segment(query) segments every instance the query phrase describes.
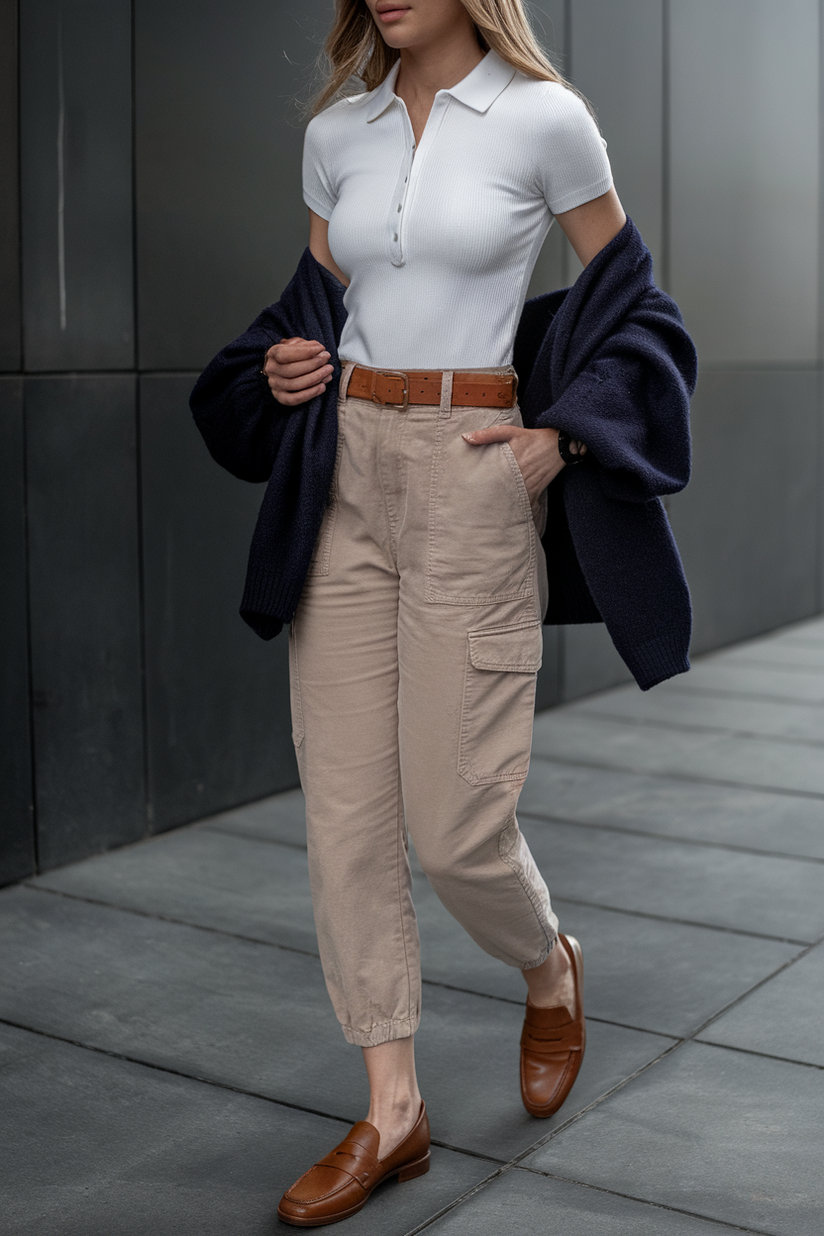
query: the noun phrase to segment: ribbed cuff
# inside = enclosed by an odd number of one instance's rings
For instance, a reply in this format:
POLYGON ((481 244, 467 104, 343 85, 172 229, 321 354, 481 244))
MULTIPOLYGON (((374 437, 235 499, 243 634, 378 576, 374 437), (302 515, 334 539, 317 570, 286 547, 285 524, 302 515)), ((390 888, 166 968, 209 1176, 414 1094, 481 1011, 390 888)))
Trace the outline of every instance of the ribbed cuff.
POLYGON ((689 671, 688 641, 682 633, 672 632, 639 645, 628 648, 619 649, 624 660, 642 690, 646 691, 663 681, 676 675, 689 671))
POLYGON ((263 639, 272 639, 292 618, 297 608, 304 582, 285 581, 276 573, 259 567, 255 568, 249 567, 240 608, 241 616, 263 639))

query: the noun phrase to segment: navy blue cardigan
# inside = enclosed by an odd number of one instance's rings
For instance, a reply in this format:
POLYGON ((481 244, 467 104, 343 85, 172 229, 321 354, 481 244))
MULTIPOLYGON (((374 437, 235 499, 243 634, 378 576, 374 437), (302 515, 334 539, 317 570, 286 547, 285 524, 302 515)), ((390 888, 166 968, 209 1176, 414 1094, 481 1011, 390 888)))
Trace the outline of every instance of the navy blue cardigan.
MULTIPOLYGON (((675 302, 653 284, 651 257, 631 219, 589 265, 572 288, 538 297, 526 303, 515 340, 514 364, 519 375, 519 401, 526 426, 554 426, 585 442, 590 450, 583 463, 564 470, 549 488, 549 516, 544 541, 551 593, 545 623, 605 622, 614 643, 642 690, 687 669, 691 621, 689 591, 660 497, 681 490, 690 478, 689 403, 696 381, 696 355, 675 302)), ((208 365, 192 392, 191 409, 213 458, 241 480, 268 482, 251 545, 241 615, 264 640, 274 637, 295 613, 328 498, 337 446, 338 341, 346 317, 342 284, 306 250, 283 296, 208 365), (265 351, 275 342, 294 336, 320 340, 331 354, 335 374, 324 394, 294 408, 277 404, 259 371, 265 351)))

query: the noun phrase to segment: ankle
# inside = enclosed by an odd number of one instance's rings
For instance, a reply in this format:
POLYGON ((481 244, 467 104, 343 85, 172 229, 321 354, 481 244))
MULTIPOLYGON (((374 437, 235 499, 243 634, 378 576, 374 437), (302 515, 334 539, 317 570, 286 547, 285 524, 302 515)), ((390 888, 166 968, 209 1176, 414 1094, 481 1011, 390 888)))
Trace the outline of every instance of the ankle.
POLYGON ((421 1101, 420 1093, 416 1089, 390 1095, 373 1095, 370 1100, 369 1113, 366 1119, 377 1127, 383 1125, 399 1126, 407 1124, 411 1127, 415 1122, 420 1111, 421 1101))

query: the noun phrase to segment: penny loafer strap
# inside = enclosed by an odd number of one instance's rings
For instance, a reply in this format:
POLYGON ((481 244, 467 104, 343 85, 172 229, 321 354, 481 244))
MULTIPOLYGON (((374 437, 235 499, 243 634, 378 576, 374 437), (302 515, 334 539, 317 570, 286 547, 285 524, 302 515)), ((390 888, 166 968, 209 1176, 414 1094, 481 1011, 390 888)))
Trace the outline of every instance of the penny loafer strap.
POLYGON ((582 1047, 580 1031, 577 1025, 573 1024, 561 1030, 542 1029, 525 1023, 523 1027, 520 1043, 522 1048, 535 1054, 558 1055, 572 1051, 580 1051, 582 1047))
POLYGON ((358 1143, 345 1141, 318 1162, 317 1166, 324 1166, 336 1169, 346 1174, 365 1187, 370 1180, 382 1174, 379 1160, 358 1143))

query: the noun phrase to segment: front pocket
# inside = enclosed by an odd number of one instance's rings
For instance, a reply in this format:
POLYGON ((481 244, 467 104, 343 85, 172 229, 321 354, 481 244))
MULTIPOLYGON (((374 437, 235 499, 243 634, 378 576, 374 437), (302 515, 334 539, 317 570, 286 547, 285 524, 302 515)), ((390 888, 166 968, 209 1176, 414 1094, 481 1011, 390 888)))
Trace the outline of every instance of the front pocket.
MULTIPOLYGON (((523 478, 511 448, 505 442, 473 447, 464 441, 461 434, 490 424, 489 410, 474 409, 462 414, 453 409, 452 416, 439 421, 431 474, 426 585, 426 598, 429 602, 466 605, 488 605, 532 598, 534 590, 536 536, 529 500, 523 478)), ((516 409, 511 414, 513 424, 521 423, 516 409)))
POLYGON ((343 450, 344 436, 344 402, 339 399, 337 412, 338 426, 336 456, 330 488, 328 501, 306 577, 325 576, 329 574, 332 545, 339 504, 339 475, 343 450))
POLYGON ((469 632, 462 709, 458 772, 472 785, 525 779, 529 765, 537 674, 542 658, 542 623, 530 621, 469 632))

